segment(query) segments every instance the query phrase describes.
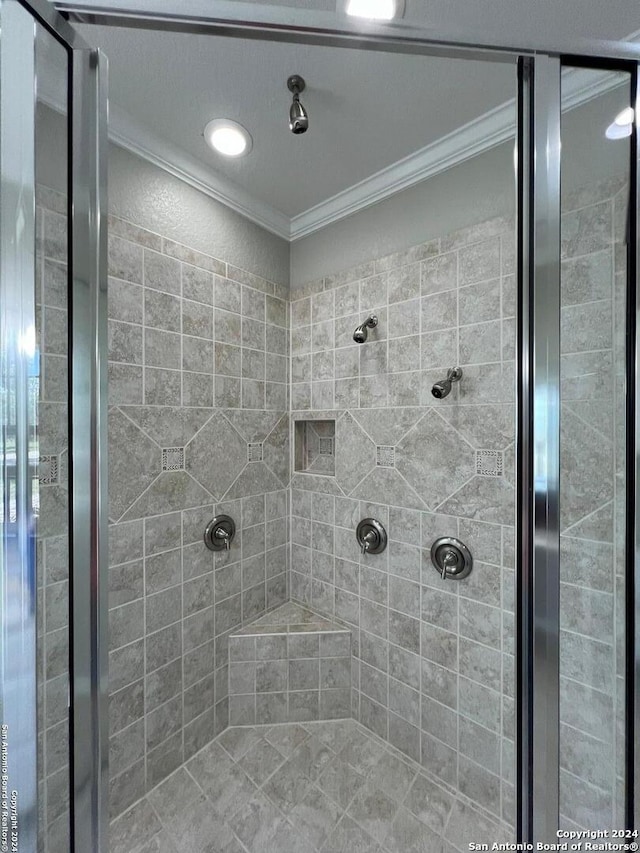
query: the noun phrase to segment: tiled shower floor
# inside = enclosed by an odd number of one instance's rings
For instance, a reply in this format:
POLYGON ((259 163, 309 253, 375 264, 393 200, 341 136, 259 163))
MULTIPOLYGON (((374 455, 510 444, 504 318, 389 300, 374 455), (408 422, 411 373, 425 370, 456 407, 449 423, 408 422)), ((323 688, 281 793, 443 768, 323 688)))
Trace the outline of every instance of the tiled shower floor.
POLYGON ((404 757, 353 720, 228 729, 111 824, 111 853, 339 853, 455 853, 468 850, 469 841, 512 841, 508 828, 496 824, 426 776, 418 765, 404 757))

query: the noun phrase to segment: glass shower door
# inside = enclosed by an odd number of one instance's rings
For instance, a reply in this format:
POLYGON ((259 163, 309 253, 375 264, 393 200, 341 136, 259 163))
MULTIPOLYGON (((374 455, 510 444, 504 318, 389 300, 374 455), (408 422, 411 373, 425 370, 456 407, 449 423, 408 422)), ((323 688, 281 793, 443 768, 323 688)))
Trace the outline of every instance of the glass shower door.
POLYGON ((562 162, 560 313, 560 617, 560 826, 564 829, 624 828, 625 820, 625 588, 626 550, 625 546, 627 438, 626 424, 627 248, 629 244, 630 160, 632 121, 629 73, 596 69, 564 68, 562 83, 562 162), (577 77, 599 94, 579 109, 572 109, 571 91, 577 77))
POLYGON ((519 641, 518 710, 520 833, 523 840, 554 842, 561 831, 633 829, 633 678, 634 620, 632 590, 634 583, 634 481, 635 357, 636 187, 637 128, 633 108, 638 75, 634 64, 583 60, 564 63, 554 56, 521 61, 519 178, 523 216, 520 231, 519 404, 519 641))
POLYGON ((1 0, 0 9, 0 459, 2 473, 0 575, 0 713, 1 767, 0 808, 2 849, 51 853, 105 849, 106 787, 101 784, 105 760, 104 678, 100 642, 105 627, 100 611, 100 590, 105 581, 96 572, 104 543, 102 531, 103 482, 100 465, 103 439, 105 285, 103 219, 104 158, 99 105, 105 108, 104 73, 98 53, 83 45, 50 4, 1 0))

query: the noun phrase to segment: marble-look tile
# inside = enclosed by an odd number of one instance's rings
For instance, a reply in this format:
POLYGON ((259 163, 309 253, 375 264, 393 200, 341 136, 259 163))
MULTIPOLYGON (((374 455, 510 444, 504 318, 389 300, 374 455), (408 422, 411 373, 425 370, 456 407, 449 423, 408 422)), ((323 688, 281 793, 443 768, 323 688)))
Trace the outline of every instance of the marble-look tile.
POLYGON ((324 769, 317 782, 319 788, 342 809, 346 809, 356 793, 365 782, 365 777, 359 773, 339 756, 333 757, 324 769))
POLYGON ((418 774, 414 781, 410 790, 404 801, 404 806, 420 820, 435 832, 442 833, 447 822, 453 806, 453 800, 450 793, 422 774, 418 774))
POLYGON ((251 747, 239 761, 238 766, 258 785, 262 785, 266 780, 276 769, 282 765, 285 760, 281 753, 273 746, 265 740, 261 738, 251 747))
POLYGON ((218 738, 218 742, 229 754, 234 761, 239 761, 248 751, 252 747, 259 741, 260 737, 255 728, 233 728, 226 731, 218 738))
POLYGON ((319 740, 312 736, 296 749, 291 759, 293 765, 312 781, 316 781, 334 755, 332 751, 319 740))
POLYGON ((328 837, 335 827, 342 813, 340 809, 325 795, 316 789, 311 787, 305 792, 305 796, 297 803, 291 811, 289 816, 296 830, 301 833, 305 841, 314 849, 321 849, 328 837))
POLYGON ((584 255, 605 249, 611 244, 611 204, 608 200, 573 211, 563 214, 561 222, 561 255, 563 259, 584 255))
POLYGON ((263 794, 259 793, 254 797, 230 820, 230 825, 244 845, 253 853, 270 849, 272 839, 285 820, 282 814, 263 794))
POLYGON ((127 418, 119 411, 110 413, 109 422, 110 486, 110 513, 113 518, 119 518, 155 479, 160 472, 160 448, 152 442, 127 418))
POLYGON ((323 848, 324 853, 376 853, 380 849, 373 838, 349 817, 345 815, 330 835, 323 848))
POLYGON ((460 249, 458 256, 460 284, 468 284, 475 281, 484 281, 496 278, 500 272, 500 241, 496 237, 480 243, 476 243, 460 249))
POLYGON ((387 836, 391 828, 392 823, 398 809, 397 803, 376 787, 367 782, 358 792, 348 809, 347 814, 378 842, 382 842, 387 836))
POLYGON ((480 812, 463 803, 455 800, 453 804, 453 809, 445 833, 445 838, 460 850, 468 849, 469 839, 473 839, 480 843, 508 842, 512 840, 500 825, 489 820, 480 812))
POLYGON ((441 853, 443 843, 442 838, 418 820, 415 816, 402 807, 398 812, 384 841, 384 848, 392 853, 441 853))
MULTIPOLYGON (((109 275, 127 281, 142 283, 142 269, 143 251, 141 247, 129 241, 115 235, 110 235, 108 250, 109 275)), ((57 224, 62 222, 61 218, 49 214, 46 218, 46 227, 49 231, 49 237, 45 236, 45 241, 52 247, 56 241, 56 234, 65 232, 67 227, 57 224)), ((60 256, 55 250, 48 250, 47 255, 54 258, 60 256)), ((63 253, 60 260, 66 260, 63 253)))
POLYGON ((113 853, 127 853, 150 840, 154 835, 162 829, 160 821, 148 801, 142 800, 116 820, 111 823, 109 835, 110 849, 113 853))
POLYGON ((396 467, 427 505, 433 507, 441 503, 469 479, 474 471, 474 457, 471 447, 443 421, 441 417, 434 412, 427 412, 414 428, 408 432, 396 448, 396 467))
POLYGON ((289 760, 283 764, 269 779, 261 789, 284 814, 289 814, 305 797, 311 786, 311 780, 306 776, 289 760))

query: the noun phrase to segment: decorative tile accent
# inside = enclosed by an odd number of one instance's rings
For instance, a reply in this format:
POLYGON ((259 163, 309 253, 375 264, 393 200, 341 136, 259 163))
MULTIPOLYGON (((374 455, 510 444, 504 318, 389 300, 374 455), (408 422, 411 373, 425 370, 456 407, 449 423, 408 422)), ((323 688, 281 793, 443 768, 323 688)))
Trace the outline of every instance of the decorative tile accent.
POLYGON ((55 455, 44 455, 39 457, 39 483, 42 485, 51 485, 59 483, 59 458, 55 455))
POLYGON ((395 467, 395 446, 376 446, 376 465, 383 467, 395 467))
POLYGON ((167 471, 184 470, 184 447, 173 447, 171 448, 162 448, 162 470, 167 471))
POLYGON ((334 456, 334 442, 333 438, 329 437, 320 437, 318 440, 318 454, 322 456, 334 456))
POLYGON ((476 450, 476 473, 481 476, 496 477, 503 477, 503 455, 502 451, 484 450, 476 450))
POLYGON ((250 442, 247 446, 247 461, 251 463, 252 462, 259 462, 263 461, 263 444, 260 442, 250 442))

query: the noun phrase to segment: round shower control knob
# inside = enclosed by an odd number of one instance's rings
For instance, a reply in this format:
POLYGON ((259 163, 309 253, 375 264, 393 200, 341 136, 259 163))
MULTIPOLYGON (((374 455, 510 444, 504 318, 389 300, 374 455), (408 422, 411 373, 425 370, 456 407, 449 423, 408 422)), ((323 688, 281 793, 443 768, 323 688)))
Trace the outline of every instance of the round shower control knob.
POLYGON ((442 537, 433 542, 431 546, 431 561, 443 580, 448 579, 460 580, 468 576, 472 570, 473 560, 471 553, 465 544, 456 538, 442 537))
POLYGON ((229 515, 220 515, 213 518, 206 527, 204 535, 204 540, 206 547, 213 551, 229 550, 235 535, 236 527, 234 520, 229 515))
POLYGON ((359 544, 362 554, 378 554, 383 552, 387 545, 387 534, 385 528, 378 520, 371 518, 366 518, 360 521, 356 529, 356 537, 359 544))

